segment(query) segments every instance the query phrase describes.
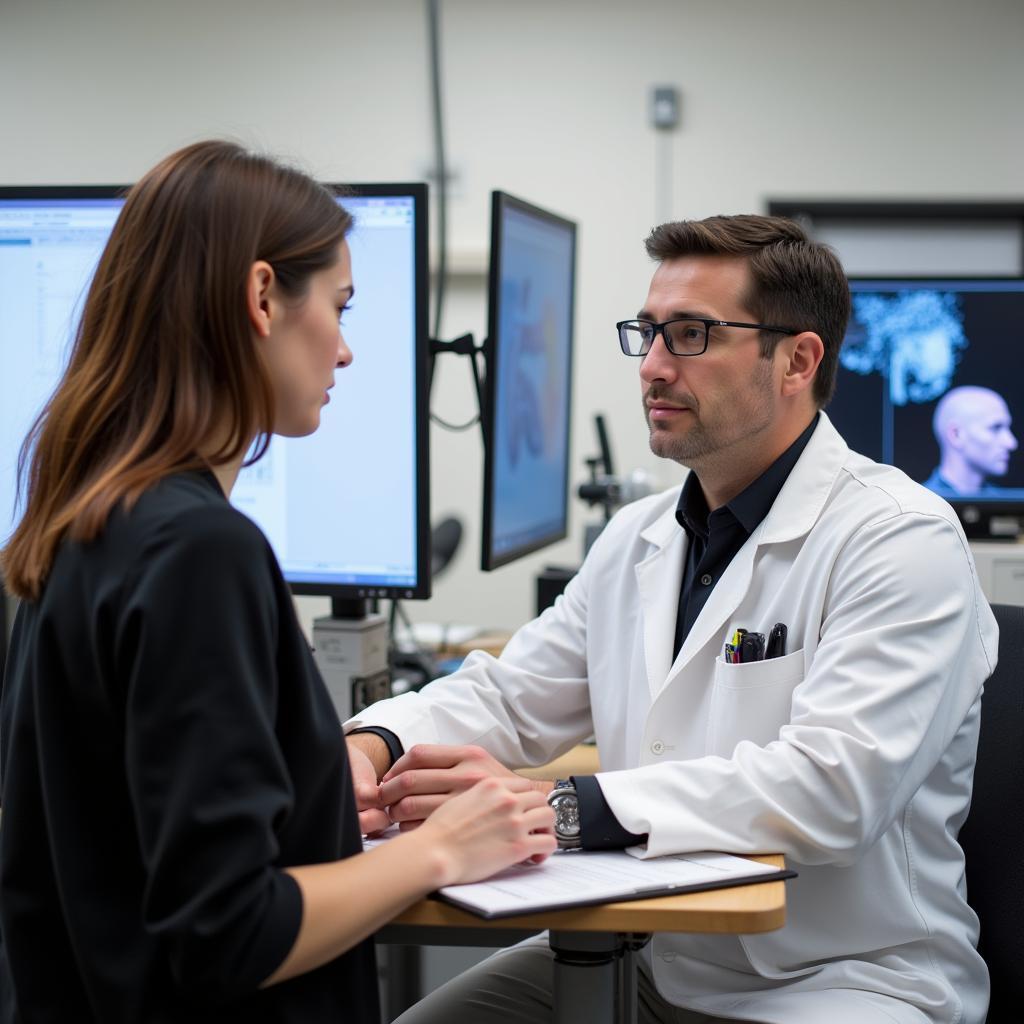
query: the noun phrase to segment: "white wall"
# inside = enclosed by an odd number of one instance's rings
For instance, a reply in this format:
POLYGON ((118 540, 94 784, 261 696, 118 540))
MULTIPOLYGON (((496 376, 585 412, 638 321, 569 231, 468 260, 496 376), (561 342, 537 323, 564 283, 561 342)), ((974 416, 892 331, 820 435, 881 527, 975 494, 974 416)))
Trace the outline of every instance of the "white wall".
MULTIPOLYGON (((775 0, 633 0, 629 4, 595 0, 446 0, 442 8, 449 157, 459 176, 450 210, 452 248, 461 261, 480 262, 486 245, 489 189, 505 189, 580 220, 573 470, 582 479, 582 458, 595 450, 591 414, 606 412, 620 467, 647 467, 668 486, 676 475, 647 452, 635 366, 617 353, 611 325, 642 303, 650 271, 640 242, 655 221, 656 137, 646 123, 647 91, 653 83, 675 83, 683 92, 683 127, 671 140, 673 217, 763 210, 766 197, 1019 198, 1024 188, 1024 5, 1017 0, 775 0)), ((422 179, 431 162, 425 5, 419 0, 175 0, 0 0, 0 183, 116 182, 130 180, 179 144, 210 135, 225 135, 299 159, 313 174, 332 180, 422 179)), ((586 512, 574 502, 571 541, 490 575, 479 574, 480 435, 452 435, 434 428, 433 515, 455 512, 470 526, 464 548, 430 603, 408 608, 415 617, 513 626, 531 614, 533 574, 548 561, 577 561, 586 512)), ((459 279, 447 305, 445 334, 484 330, 483 280, 470 277, 459 279)), ((474 398, 463 361, 450 357, 438 369, 436 409, 454 421, 470 415, 474 398)))

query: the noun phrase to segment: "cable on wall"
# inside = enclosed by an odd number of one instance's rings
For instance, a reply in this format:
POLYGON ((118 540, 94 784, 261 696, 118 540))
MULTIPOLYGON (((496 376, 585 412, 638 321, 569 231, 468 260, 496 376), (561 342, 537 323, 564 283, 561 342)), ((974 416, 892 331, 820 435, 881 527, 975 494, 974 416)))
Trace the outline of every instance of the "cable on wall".
MULTIPOLYGON (((440 0, 427 0, 427 7, 434 149, 434 171, 437 218, 437 261, 432 338, 439 339, 448 279, 447 265, 448 236, 447 206, 449 181, 444 132, 444 122, 441 84, 442 68, 440 49, 440 0)), ((464 432, 480 422, 479 414, 462 424, 454 424, 431 412, 430 421, 445 429, 454 432, 464 432)))
POLYGON ((441 92, 440 19, 439 10, 440 0, 427 0, 428 25, 434 147, 437 214, 437 268, 433 328, 432 337, 439 338, 447 281, 447 204, 448 178, 444 136, 443 109, 441 92))

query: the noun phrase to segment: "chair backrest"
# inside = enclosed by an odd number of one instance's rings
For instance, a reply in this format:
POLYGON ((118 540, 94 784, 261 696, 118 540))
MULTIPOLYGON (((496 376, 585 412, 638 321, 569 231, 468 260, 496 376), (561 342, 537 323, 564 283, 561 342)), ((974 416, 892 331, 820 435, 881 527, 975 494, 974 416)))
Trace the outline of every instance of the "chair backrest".
POLYGON ((989 968, 992 982, 992 1000, 987 1024, 1024 1020, 1024 606, 992 605, 1000 629, 998 667, 984 686, 977 762, 970 814, 959 835, 965 853, 968 902, 979 916, 981 929, 979 949, 989 968))

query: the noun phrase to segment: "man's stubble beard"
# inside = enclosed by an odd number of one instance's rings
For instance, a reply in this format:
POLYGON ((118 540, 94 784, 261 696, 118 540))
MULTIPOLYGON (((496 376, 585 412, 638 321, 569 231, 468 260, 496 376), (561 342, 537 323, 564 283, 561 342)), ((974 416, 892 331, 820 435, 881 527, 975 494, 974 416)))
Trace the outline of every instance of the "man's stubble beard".
MULTIPOLYGON (((772 360, 761 358, 757 363, 751 377, 753 403, 748 407, 735 412, 747 425, 748 429, 738 434, 731 431, 723 439, 721 426, 718 430, 701 422, 699 404, 693 395, 674 396, 667 392, 652 388, 643 396, 668 400, 683 405, 690 410, 695 422, 685 434, 677 436, 670 431, 651 425, 649 410, 644 405, 645 415, 650 432, 649 442, 652 453, 661 458, 666 458, 692 469, 714 462, 719 454, 744 439, 763 431, 771 422, 772 405, 770 401, 772 360)), ((734 416, 730 416, 729 423, 735 422, 734 416)))

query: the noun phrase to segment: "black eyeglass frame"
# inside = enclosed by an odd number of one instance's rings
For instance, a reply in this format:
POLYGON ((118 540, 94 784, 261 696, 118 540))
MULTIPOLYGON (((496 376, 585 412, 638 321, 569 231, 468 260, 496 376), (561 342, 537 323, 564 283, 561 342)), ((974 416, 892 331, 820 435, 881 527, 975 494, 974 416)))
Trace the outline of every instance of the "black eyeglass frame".
POLYGON ((657 335, 661 334, 667 350, 672 354, 679 357, 697 356, 706 352, 709 344, 710 330, 711 326, 745 328, 789 335, 801 333, 798 329, 760 324, 724 321, 698 317, 679 317, 660 323, 638 318, 616 322, 621 350, 625 355, 636 358, 645 357, 649 352, 657 335), (704 325, 704 344, 700 351, 688 352, 678 352, 673 348, 665 329, 669 325, 677 322, 700 323, 704 325), (635 353, 628 351, 623 335, 623 327, 628 324, 645 324, 653 328, 650 340, 641 352, 635 353))

